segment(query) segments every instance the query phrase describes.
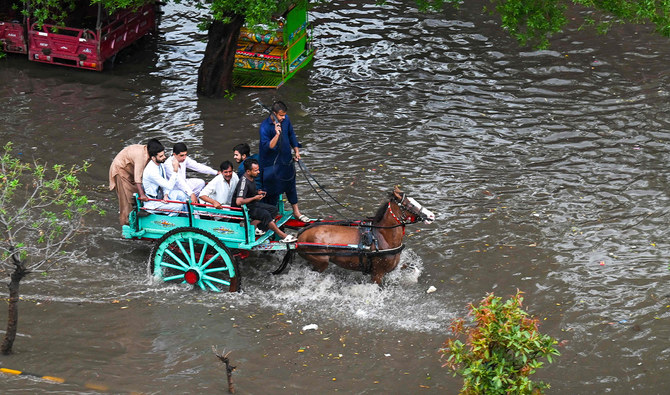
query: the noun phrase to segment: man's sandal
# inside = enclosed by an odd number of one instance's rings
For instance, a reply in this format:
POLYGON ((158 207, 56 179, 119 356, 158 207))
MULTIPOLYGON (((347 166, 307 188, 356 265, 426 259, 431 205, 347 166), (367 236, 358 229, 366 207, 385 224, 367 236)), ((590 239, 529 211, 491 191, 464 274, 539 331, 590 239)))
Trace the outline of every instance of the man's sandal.
POLYGON ((311 222, 311 219, 305 215, 304 214, 302 215, 297 219, 303 222, 311 222))
POLYGON ((295 236, 288 234, 285 238, 280 241, 283 243, 288 243, 297 242, 297 238, 295 236))

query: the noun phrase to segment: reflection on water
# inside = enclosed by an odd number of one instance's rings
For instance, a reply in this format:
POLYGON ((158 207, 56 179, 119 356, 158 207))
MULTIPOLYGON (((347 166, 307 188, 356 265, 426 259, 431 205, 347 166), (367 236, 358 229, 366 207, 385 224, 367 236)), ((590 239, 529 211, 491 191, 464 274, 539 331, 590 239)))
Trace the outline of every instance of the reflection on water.
MULTIPOLYGON (((66 271, 29 279, 24 287, 27 299, 21 329, 30 339, 19 338, 15 363, 28 370, 53 369, 51 361, 63 361, 53 374, 95 376, 126 390, 185 392, 216 382, 223 376, 208 350, 213 343, 239 350, 239 386, 252 394, 260 389, 293 393, 318 387, 355 393, 411 391, 421 385, 455 394, 460 383, 439 367, 436 352, 453 317, 465 314, 465 306, 492 291, 503 297, 523 289, 530 312, 540 316, 544 331, 563 341, 560 359, 540 374, 557 393, 657 393, 668 384, 665 366, 668 310, 667 207, 669 188, 664 165, 668 158, 667 42, 638 27, 623 27, 602 38, 572 26, 545 51, 520 50, 475 3, 431 15, 418 13, 409 2, 392 1, 382 8, 361 2, 332 2, 312 12, 317 53, 314 63, 278 91, 240 90, 233 101, 200 98, 194 94, 204 35, 196 30, 198 15, 182 6, 167 6, 160 34, 110 72, 99 74, 33 64, 14 56, 0 63, 1 138, 15 141, 23 154, 72 163, 87 158, 94 166, 84 180, 93 198, 110 212, 104 217, 90 219, 91 232, 84 237, 90 256, 66 271), (104 192, 109 162, 123 146, 156 136, 167 145, 185 140, 194 159, 215 164, 232 157, 231 147, 246 140, 257 152, 258 126, 265 115, 258 101, 268 104, 277 98, 287 101, 306 165, 328 191, 362 217, 370 215, 396 183, 437 214, 436 224, 408 226, 402 260, 412 268, 392 273, 382 290, 368 284, 366 276, 333 268, 319 276, 298 261, 283 276, 270 276, 281 256, 255 255, 243 263, 243 294, 202 294, 150 283, 147 274, 148 245, 122 240, 115 224, 114 195, 104 192), (100 331, 76 331, 83 357, 73 357, 70 338, 42 327, 64 328, 79 320, 100 331), (130 331, 117 324, 109 331, 95 322, 103 320, 137 322, 130 331), (36 359, 32 353, 47 343, 54 352, 36 359), (316 322, 320 331, 303 333, 302 326, 316 322), (128 376, 127 369, 146 368, 144 376, 128 376), (98 333, 108 331, 109 343, 98 343, 98 333)), ((308 215, 326 217, 334 213, 300 180, 301 207, 308 215)), ((25 383, 13 377, 0 387, 17 392, 25 383)), ((35 391, 50 392, 50 385, 30 383, 35 391)))

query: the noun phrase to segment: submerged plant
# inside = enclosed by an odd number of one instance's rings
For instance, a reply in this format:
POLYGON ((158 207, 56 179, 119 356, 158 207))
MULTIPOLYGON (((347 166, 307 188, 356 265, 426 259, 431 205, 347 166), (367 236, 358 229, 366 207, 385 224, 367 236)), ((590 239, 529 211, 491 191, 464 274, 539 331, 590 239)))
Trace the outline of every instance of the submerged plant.
POLYGON ((465 318, 459 318, 453 321, 451 328, 454 338, 448 339, 440 350, 444 364, 465 380, 460 393, 469 394, 521 394, 542 393, 549 385, 542 382, 533 382, 529 377, 544 365, 539 359, 544 358, 551 364, 553 355, 560 355, 555 346, 558 342, 548 335, 542 334, 538 331, 539 320, 530 316, 522 308, 522 292, 517 290, 517 294, 504 302, 492 293, 488 294, 478 305, 470 304, 469 310, 475 326, 467 326, 465 318), (462 335, 465 339, 465 344, 459 340, 462 335))

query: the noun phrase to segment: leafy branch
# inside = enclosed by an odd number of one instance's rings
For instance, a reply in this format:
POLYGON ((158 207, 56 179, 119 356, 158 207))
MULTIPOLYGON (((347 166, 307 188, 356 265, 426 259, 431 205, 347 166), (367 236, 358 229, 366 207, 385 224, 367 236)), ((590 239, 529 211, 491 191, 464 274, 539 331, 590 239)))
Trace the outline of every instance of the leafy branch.
POLYGON ((35 162, 26 164, 12 155, 12 142, 4 145, 4 152, 0 159, 0 264, 10 269, 19 263, 27 273, 37 270, 47 269, 60 260, 77 258, 82 252, 65 252, 64 249, 81 229, 84 216, 90 212, 105 213, 95 205, 90 205, 86 196, 81 193, 77 175, 88 170, 89 164, 67 167, 60 165, 48 167, 35 162))
POLYGON ((465 379, 461 392, 467 394, 526 394, 539 393, 550 385, 544 383, 531 381, 529 377, 544 365, 540 358, 546 358, 548 362, 552 363, 552 356, 561 354, 554 347, 557 343, 555 339, 538 331, 539 320, 531 317, 522 308, 523 297, 521 290, 505 302, 499 297, 495 297, 491 292, 478 305, 470 304, 469 313, 474 322, 474 326, 467 327, 465 319, 459 318, 453 321, 451 328, 454 338, 448 339, 441 350, 444 365, 465 379), (465 343, 458 339, 465 337, 465 343))

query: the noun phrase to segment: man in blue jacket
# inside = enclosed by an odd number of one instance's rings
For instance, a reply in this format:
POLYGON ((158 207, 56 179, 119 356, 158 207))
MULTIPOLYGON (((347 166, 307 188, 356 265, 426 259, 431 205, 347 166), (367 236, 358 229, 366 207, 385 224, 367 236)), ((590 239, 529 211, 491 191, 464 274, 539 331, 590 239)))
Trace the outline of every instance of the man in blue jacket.
POLYGON ((276 205, 282 193, 286 193, 287 199, 292 207, 294 217, 305 222, 309 221, 308 217, 300 213, 298 206, 298 200, 296 186, 296 174, 294 162, 294 156, 296 161, 300 161, 299 143, 296 137, 293 127, 287 114, 287 107, 281 100, 272 104, 270 116, 261 123, 259 134, 260 134, 259 161, 261 172, 263 189, 267 192, 264 201, 270 204, 276 205))

